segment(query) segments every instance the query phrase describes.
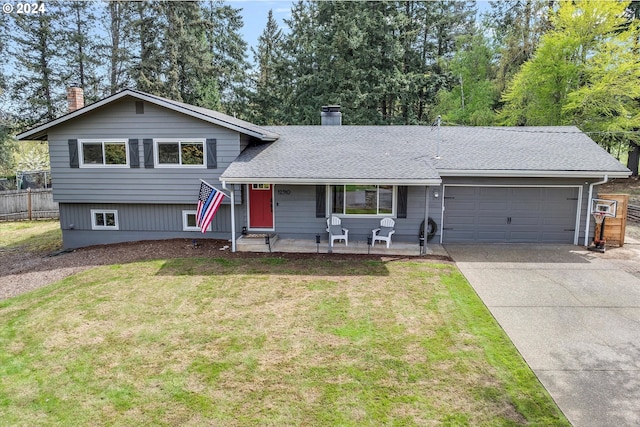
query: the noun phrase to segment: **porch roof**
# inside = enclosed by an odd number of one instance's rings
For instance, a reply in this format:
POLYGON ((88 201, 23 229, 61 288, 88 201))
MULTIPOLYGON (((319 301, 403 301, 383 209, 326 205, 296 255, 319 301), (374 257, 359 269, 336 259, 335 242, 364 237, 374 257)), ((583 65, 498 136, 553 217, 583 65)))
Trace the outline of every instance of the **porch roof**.
POLYGON ((231 164, 221 176, 219 180, 231 183, 257 182, 312 184, 371 183, 395 185, 439 185, 441 180, 419 135, 417 127, 406 127, 405 132, 393 132, 401 127, 357 127, 371 130, 367 132, 359 132, 350 126, 321 127, 317 126, 287 126, 285 127, 268 127, 272 132, 280 134, 280 138, 272 143, 255 145, 248 148, 231 164))

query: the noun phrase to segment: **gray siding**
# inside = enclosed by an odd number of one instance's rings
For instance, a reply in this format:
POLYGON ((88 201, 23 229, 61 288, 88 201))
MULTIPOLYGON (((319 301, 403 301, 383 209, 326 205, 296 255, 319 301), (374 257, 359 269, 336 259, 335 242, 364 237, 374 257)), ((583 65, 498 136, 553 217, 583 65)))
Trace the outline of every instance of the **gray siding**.
MULTIPOLYGON (((196 210, 196 204, 171 205, 163 204, 152 205, 148 204, 90 204, 84 203, 78 204, 60 203, 60 221, 63 234, 64 248, 74 248, 93 245, 133 241, 178 238, 203 239, 231 239, 231 211, 230 206, 221 206, 212 221, 212 231, 204 234, 198 231, 182 231, 182 210, 196 210), (91 230, 91 213, 91 209, 118 210, 119 230, 91 230)), ((236 222, 243 221, 241 209, 236 209, 236 222)))
MULTIPOLYGON (((134 98, 127 97, 81 116, 76 119, 52 129, 48 135, 50 150, 52 176, 55 202, 151 203, 192 203, 197 197, 200 178, 219 186, 218 177, 240 153, 240 134, 236 132, 145 102, 144 114, 136 114, 134 98), (143 140, 156 138, 213 138, 217 140, 217 169, 195 168, 145 168, 143 140), (99 139, 103 138, 139 139, 140 168, 70 168, 68 139, 99 139)), ((236 195, 237 204, 242 202, 239 191, 236 195)), ((229 204, 228 198, 222 203, 229 204)))
MULTIPOLYGON (((315 218, 315 186, 276 185, 274 195, 275 217, 275 231, 281 238, 296 238, 315 239, 315 234, 320 234, 323 240, 326 239, 326 218, 315 218)), ((418 242, 419 226, 424 219, 425 199, 425 187, 409 187, 407 218, 396 219, 396 232, 393 237, 394 241, 418 242)), ((343 226, 349 230, 349 239, 355 241, 366 241, 372 230, 379 227, 380 218, 368 218, 346 217, 342 219, 343 226)), ((441 191, 440 187, 429 187, 430 202, 429 216, 435 220, 439 228, 441 212, 441 207, 439 201, 433 197, 433 190, 441 191)), ((440 239, 436 236, 431 242, 436 242, 440 239)))

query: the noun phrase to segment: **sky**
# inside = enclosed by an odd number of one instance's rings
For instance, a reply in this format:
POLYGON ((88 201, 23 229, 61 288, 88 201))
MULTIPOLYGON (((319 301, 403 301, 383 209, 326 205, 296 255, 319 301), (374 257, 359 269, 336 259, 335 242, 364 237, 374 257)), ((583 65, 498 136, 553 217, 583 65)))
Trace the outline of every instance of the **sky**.
MULTIPOLYGON (((290 11, 294 2, 290 0, 227 0, 226 3, 235 8, 242 9, 241 13, 244 23, 243 34, 248 46, 257 46, 258 38, 263 31, 266 25, 269 10, 273 10, 273 15, 281 29, 286 29, 287 27, 283 20, 291 15, 290 11)), ((250 52, 248 52, 250 61, 252 60, 250 52)))

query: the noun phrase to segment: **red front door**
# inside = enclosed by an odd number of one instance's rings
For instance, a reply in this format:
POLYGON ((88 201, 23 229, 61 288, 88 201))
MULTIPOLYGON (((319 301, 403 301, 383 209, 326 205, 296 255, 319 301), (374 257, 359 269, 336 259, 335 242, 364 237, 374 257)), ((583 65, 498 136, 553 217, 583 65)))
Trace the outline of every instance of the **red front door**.
POLYGON ((249 224, 250 228, 258 228, 273 229, 273 201, 272 185, 268 184, 249 184, 249 224))

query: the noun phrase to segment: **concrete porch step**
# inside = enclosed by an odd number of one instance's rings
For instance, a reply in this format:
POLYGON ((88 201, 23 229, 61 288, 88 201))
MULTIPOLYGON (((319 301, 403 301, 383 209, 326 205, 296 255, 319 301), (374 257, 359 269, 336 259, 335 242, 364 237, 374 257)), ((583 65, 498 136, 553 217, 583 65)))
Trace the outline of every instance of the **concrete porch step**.
POLYGON ((237 239, 236 244, 236 250, 242 252, 269 252, 269 245, 265 243, 265 239, 268 235, 272 250, 275 243, 278 239, 278 235, 270 233, 257 233, 244 235, 237 239))

